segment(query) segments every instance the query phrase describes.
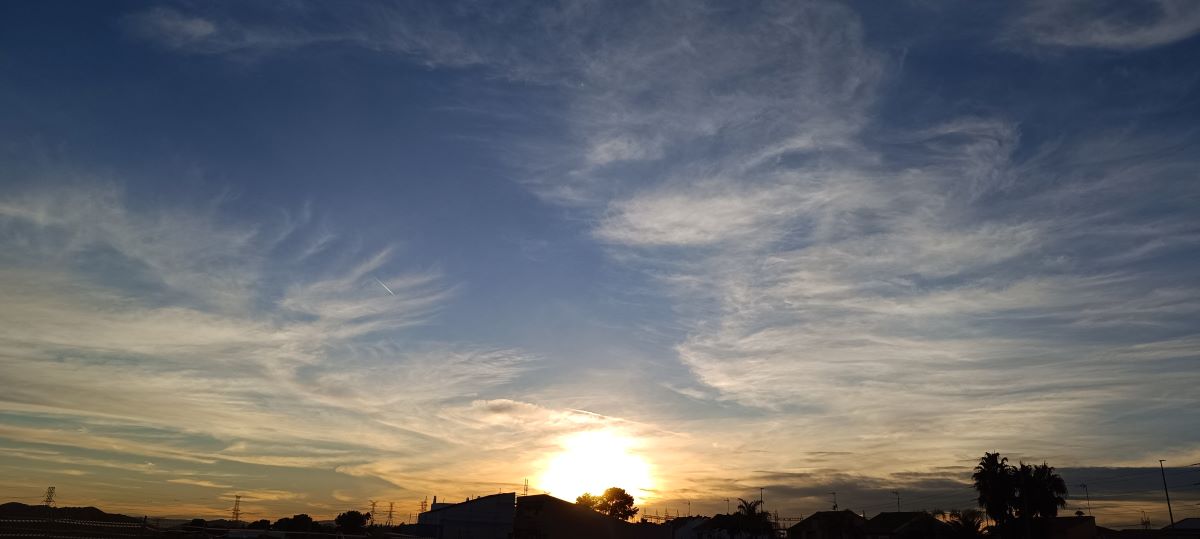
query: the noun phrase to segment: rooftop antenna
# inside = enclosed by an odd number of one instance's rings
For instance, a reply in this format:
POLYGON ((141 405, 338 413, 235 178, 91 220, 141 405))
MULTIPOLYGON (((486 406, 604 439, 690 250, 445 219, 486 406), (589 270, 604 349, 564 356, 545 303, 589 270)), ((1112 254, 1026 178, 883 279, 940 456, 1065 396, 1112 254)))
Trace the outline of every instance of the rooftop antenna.
POLYGON ((896 498, 896 504, 897 512, 901 512, 900 492, 896 491, 892 491, 896 498))
POLYGON ((529 484, 529 482, 527 478, 525 478, 524 481, 523 496, 528 496, 529 484))
POLYGON ((836 491, 831 491, 830 494, 832 495, 833 501, 832 509, 833 511, 837 511, 838 509, 838 505, 837 500, 836 491))
POLYGON ((241 516, 240 502, 241 494, 235 496, 235 502, 231 511, 233 523, 234 523, 235 527, 239 525, 241 516))
POLYGON ((394 525, 393 519, 394 509, 394 502, 389 502, 387 514, 386 519, 384 526, 386 527, 390 527, 394 525))

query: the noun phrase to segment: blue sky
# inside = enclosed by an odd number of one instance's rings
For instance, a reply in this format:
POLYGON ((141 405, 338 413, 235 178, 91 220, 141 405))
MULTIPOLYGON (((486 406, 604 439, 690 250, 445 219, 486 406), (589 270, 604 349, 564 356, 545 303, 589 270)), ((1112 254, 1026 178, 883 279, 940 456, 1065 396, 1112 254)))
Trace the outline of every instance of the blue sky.
MULTIPOLYGON (((52 483, 81 504, 173 514, 220 514, 238 492, 265 518, 303 510, 329 515, 370 498, 412 505, 426 494, 460 497, 536 483, 569 436, 588 431, 616 432, 653 471, 653 484, 632 485, 650 507, 722 510, 724 498, 772 488, 779 512, 812 512, 835 487, 844 507, 885 509, 896 488, 943 508, 966 504, 957 482, 985 449, 1071 469, 1070 482, 1147 474, 1160 457, 1177 466, 1200 462, 1196 386, 1200 379, 1197 187, 1200 9, 1184 1, 973 3, 914 1, 888 3, 517 2, 403 3, 220 2, 8 3, 0 18, 0 283, 7 305, 0 317, 1 493, 21 499, 52 483)), ((1101 510, 1111 524, 1163 509, 1144 491, 1114 480, 1101 510)), ((1177 468, 1184 514, 1200 512, 1191 469, 1177 468)))

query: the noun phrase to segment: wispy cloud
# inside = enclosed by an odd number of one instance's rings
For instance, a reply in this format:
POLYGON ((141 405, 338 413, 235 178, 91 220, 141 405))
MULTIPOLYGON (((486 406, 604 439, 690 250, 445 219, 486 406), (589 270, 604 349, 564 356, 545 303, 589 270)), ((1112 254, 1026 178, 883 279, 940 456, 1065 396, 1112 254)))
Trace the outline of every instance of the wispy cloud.
POLYGON ((174 483, 209 488, 224 489, 231 488, 231 485, 219 484, 211 481, 187 478, 176 478, 167 480, 168 483, 174 483))
POLYGON ((1191 38, 1200 32, 1200 8, 1195 3, 1184 0, 1142 0, 1114 3, 1092 2, 1077 0, 1055 0, 1042 2, 1029 2, 1029 12, 1020 17, 1015 32, 1023 38, 1043 46, 1091 48, 1121 50, 1135 50, 1164 45, 1191 38))
MULTIPOLYGON (((1196 381, 1169 366, 1195 356, 1176 342, 1193 336, 1182 320, 1196 320, 1200 291, 1177 267, 1152 266, 1151 258, 1194 250, 1194 222, 1176 209, 1143 214, 1146 182, 1188 198, 1196 193, 1185 181, 1198 162, 1185 156, 1137 152, 1138 136, 1126 135, 1121 145, 1100 152, 1104 134, 1030 146, 1016 117, 993 114, 948 114, 902 132, 890 131, 871 116, 886 83, 885 55, 868 46, 856 14, 839 4, 772 4, 731 24, 718 8, 649 9, 628 26, 615 30, 604 16, 582 9, 545 31, 606 32, 623 37, 587 50, 571 49, 577 41, 563 38, 560 57, 510 47, 504 59, 478 58, 504 74, 524 72, 521 61, 554 66, 553 81, 570 89, 562 117, 570 137, 554 141, 526 141, 514 150, 529 167, 526 182, 534 192, 587 218, 614 258, 656 278, 687 331, 676 346, 678 361, 709 391, 688 391, 688 398, 743 406, 772 419, 739 423, 735 430, 758 446, 817 450, 834 446, 856 453, 838 464, 859 468, 901 452, 924 456, 904 463, 920 470, 932 453, 951 461, 1018 442, 1034 454, 1132 456, 1145 449, 1103 419, 1116 407, 1143 414, 1161 407, 1164 387, 1179 391, 1196 381), (1171 350, 1154 360, 1134 350, 1171 350)), ((1194 32, 1183 4, 1157 3, 1163 13, 1137 27, 1120 27, 1096 12, 1044 33, 1040 21, 1057 20, 1077 5, 1056 2, 1028 12, 1023 27, 1035 41, 1071 46, 1142 48, 1182 39, 1194 32)), ((763 457, 783 469, 803 465, 801 459, 763 457)), ((718 427, 688 426, 719 438, 718 427)))
MULTIPOLYGON (((405 455, 474 439, 449 436, 439 424, 444 405, 485 397, 529 368, 531 358, 512 350, 402 339, 404 330, 427 321, 453 294, 435 272, 397 270, 390 248, 362 257, 344 249, 326 246, 331 259, 348 261, 345 267, 298 274, 274 266, 288 259, 289 245, 305 245, 305 220, 289 220, 285 233, 272 223, 237 223, 215 211, 184 207, 146 212, 131 208, 118 188, 77 184, 70 189, 48 188, 11 196, 0 202, 0 230, 6 261, 0 281, 9 306, 0 317, 0 371, 7 385, 0 412, 38 420, 29 425, 0 423, 0 437, 71 452, 85 450, 121 456, 120 460, 34 452, 28 458, 65 464, 106 467, 142 473, 186 475, 169 483, 228 489, 228 484, 186 477, 188 468, 222 463, 299 467, 334 467, 405 455), (392 295, 379 288, 376 278, 389 285, 392 295)), ((261 491, 264 500, 296 499, 271 491, 261 491)))
MULTIPOLYGON (((1081 128, 1049 136, 1030 124, 1062 103, 995 108, 980 89, 949 103, 953 80, 921 84, 899 73, 902 58, 847 5, 831 2, 764 2, 744 12, 719 3, 657 2, 616 8, 596 2, 505 2, 450 9, 412 4, 319 6, 300 2, 248 8, 160 6, 126 16, 126 32, 177 53, 264 59, 306 47, 365 47, 430 67, 471 69, 554 96, 531 114, 556 127, 492 143, 532 194, 585 224, 581 238, 651 283, 641 291, 666 314, 646 330, 671 343, 637 378, 653 378, 653 397, 594 373, 569 381, 543 375, 561 361, 484 343, 432 341, 413 336, 462 292, 429 264, 404 264, 400 246, 348 247, 345 232, 315 222, 309 207, 276 222, 231 220, 218 206, 149 209, 132 204, 117 187, 76 186, 13 194, 0 201, 0 293, 11 307, 0 313, 0 375, 10 385, 0 411, 70 424, 12 427, 0 435, 52 448, 108 449, 142 459, 88 461, 25 449, 28 458, 77 466, 119 465, 157 477, 211 464, 300 467, 374 479, 400 495, 433 490, 469 473, 476 480, 459 488, 488 492, 520 483, 510 462, 537 464, 560 436, 586 429, 621 429, 678 458, 659 461, 661 499, 716 498, 763 485, 805 508, 821 506, 829 489, 887 508, 886 489, 902 485, 937 503, 964 505, 963 473, 982 449, 1002 449, 1078 466, 1145 460, 1147 447, 1199 461, 1196 434, 1176 428, 1194 417, 1200 291, 1190 270, 1197 248, 1194 133, 1149 130, 1136 119, 1159 104, 1134 103, 1110 130, 1081 128), (910 119, 887 92, 913 83, 937 113, 910 119), (598 400, 637 419, 579 411, 598 400)), ((1200 29, 1200 9, 1171 0, 1094 4, 1064 0, 1028 4, 992 28, 1020 48, 1139 51, 1188 40, 1200 29)), ((292 491, 261 484, 259 499, 301 501, 292 491)), ((362 493, 348 486, 332 496, 341 503, 362 493)))

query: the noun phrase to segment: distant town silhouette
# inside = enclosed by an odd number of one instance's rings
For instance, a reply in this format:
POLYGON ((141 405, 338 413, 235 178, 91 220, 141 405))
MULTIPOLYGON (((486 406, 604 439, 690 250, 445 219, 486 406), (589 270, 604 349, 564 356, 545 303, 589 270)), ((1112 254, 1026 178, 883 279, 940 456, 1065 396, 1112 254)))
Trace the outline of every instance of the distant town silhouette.
POLYGON ((1146 521, 1141 529, 1115 530, 1097 526, 1094 518, 1080 510, 1073 515, 1058 515, 1067 505, 1068 488, 1062 477, 1048 464, 1013 463, 998 453, 986 452, 971 474, 971 487, 976 495, 977 507, 942 510, 901 511, 900 493, 895 491, 897 510, 872 514, 838 506, 834 492, 832 509, 787 519, 764 509, 764 499, 737 499, 736 510, 720 515, 647 515, 635 506, 635 498, 620 487, 611 487, 596 495, 584 493, 571 502, 545 494, 498 493, 457 502, 436 501, 416 516, 416 522, 396 522, 391 507, 384 516, 375 511, 346 510, 329 521, 319 521, 307 514, 243 522, 240 518, 240 496, 235 499, 230 519, 207 520, 202 518, 164 523, 159 519, 110 514, 93 507, 55 507, 55 487, 48 487, 43 506, 12 502, 0 505, 0 537, 76 537, 283 538, 364 537, 446 539, 917 539, 1075 539, 1200 538, 1200 518, 1185 519, 1155 530, 1146 521))

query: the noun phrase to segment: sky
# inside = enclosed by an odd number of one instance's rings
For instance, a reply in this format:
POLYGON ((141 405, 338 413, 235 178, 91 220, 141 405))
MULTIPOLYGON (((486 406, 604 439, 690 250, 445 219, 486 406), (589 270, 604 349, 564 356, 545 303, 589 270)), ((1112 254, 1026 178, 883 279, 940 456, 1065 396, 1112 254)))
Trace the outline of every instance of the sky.
POLYGON ((728 498, 759 496, 786 518, 838 505, 870 514, 894 508, 896 490, 905 509, 970 508, 969 470, 985 451, 1058 467, 1071 489, 1067 513, 1090 508, 1104 525, 1167 524, 1158 459, 1163 459, 1177 519, 1200 514, 1200 295, 1200 5, 1189 0, 798 2, 609 1, 293 2, 4 2, 0 7, 0 498, 34 503, 54 484, 60 504, 162 516, 225 517, 238 494, 247 518, 276 518, 304 511, 320 518, 390 500, 402 521, 427 497, 451 500, 524 488, 572 499, 581 484, 626 487, 647 512, 724 512, 728 498))

